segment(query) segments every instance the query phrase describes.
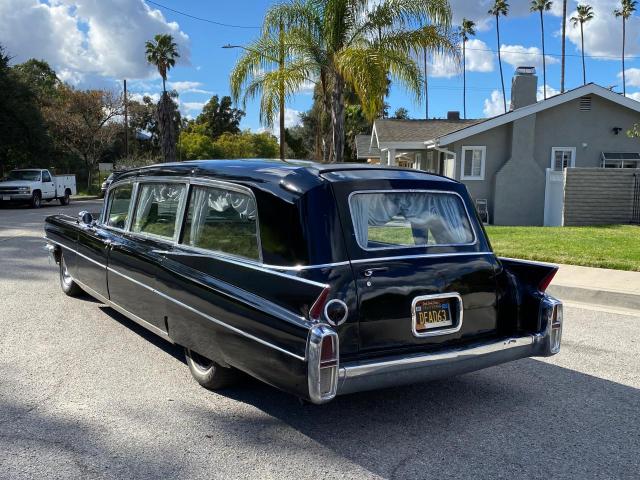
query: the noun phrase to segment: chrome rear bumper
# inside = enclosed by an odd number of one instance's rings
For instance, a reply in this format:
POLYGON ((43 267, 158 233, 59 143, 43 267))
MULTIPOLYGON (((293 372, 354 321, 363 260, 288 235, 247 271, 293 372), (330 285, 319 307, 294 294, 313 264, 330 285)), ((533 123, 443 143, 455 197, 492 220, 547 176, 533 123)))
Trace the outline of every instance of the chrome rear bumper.
POLYGON ((346 363, 340 364, 337 393, 338 395, 433 380, 478 370, 510 361, 533 356, 549 356, 553 354, 549 349, 550 339, 549 331, 543 333, 507 338, 492 342, 474 344, 438 352, 420 354, 346 363))

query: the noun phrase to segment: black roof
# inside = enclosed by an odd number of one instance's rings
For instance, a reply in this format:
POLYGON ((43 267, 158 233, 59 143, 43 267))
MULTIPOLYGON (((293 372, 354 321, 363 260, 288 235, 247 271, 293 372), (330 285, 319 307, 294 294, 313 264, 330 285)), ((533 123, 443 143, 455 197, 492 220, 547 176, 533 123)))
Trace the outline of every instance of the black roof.
POLYGON ((288 183, 289 189, 302 193, 326 181, 339 181, 343 179, 379 179, 383 177, 391 179, 414 179, 418 176, 426 180, 450 182, 456 182, 449 178, 418 170, 357 163, 343 163, 329 164, 301 161, 290 161, 286 162, 270 159, 235 159, 233 160, 198 160, 170 163, 164 163, 130 170, 120 176, 117 180, 138 176, 210 176, 225 180, 247 183, 283 185, 288 183))

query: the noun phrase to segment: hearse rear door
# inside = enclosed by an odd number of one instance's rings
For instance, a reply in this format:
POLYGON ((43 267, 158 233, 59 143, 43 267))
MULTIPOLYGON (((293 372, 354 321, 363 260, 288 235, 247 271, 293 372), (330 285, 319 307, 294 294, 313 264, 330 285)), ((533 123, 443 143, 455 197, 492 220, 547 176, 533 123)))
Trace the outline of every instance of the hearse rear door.
MULTIPOLYGON (((359 346, 361 352, 425 347, 468 340, 497 333, 496 269, 497 262, 474 218, 468 215, 465 203, 466 192, 429 192, 435 189, 442 189, 441 182, 425 182, 380 181, 371 183, 336 182, 332 185, 339 204, 345 238, 356 283, 359 321, 359 346), (460 246, 440 245, 431 238, 433 245, 421 246, 410 245, 398 246, 393 243, 421 242, 420 233, 403 224, 402 214, 384 208, 393 206, 394 202, 406 202, 409 215, 418 216, 422 213, 416 204, 429 204, 428 195, 439 195, 436 204, 464 214, 469 230, 458 238, 460 246), (373 215, 372 224, 357 225, 366 215, 373 215), (358 237, 358 232, 367 238, 365 245, 358 237), (385 198, 385 192, 398 195, 392 198, 385 198), (370 198, 356 196, 372 193, 370 198)), ((433 236, 433 232, 428 231, 425 236, 433 236)))

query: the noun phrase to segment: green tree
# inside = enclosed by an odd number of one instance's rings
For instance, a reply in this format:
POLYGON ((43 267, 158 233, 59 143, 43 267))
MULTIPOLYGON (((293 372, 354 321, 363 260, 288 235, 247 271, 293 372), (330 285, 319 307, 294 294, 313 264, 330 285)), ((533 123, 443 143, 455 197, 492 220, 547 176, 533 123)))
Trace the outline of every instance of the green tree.
POLYGON ((343 161, 345 142, 345 92, 349 86, 359 99, 364 115, 371 121, 384 109, 384 96, 390 77, 408 89, 419 100, 421 96, 424 78, 415 58, 425 49, 448 55, 458 56, 455 41, 450 29, 451 13, 448 2, 444 0, 406 0, 380 3, 377 8, 371 8, 368 0, 330 0, 322 2, 315 0, 291 0, 271 6, 266 15, 263 30, 275 31, 284 25, 286 49, 299 64, 297 79, 304 78, 319 83, 324 105, 330 113, 331 135, 330 162, 343 161))
POLYGON ((216 157, 216 150, 213 139, 206 133, 204 124, 195 124, 180 132, 179 142, 181 157, 187 160, 200 159, 210 159, 216 157))
POLYGON ((155 36, 153 41, 146 41, 145 46, 146 59, 148 63, 155 65, 162 79, 163 90, 162 95, 157 108, 162 153, 165 161, 175 161, 176 157, 176 132, 174 126, 173 118, 175 115, 174 105, 167 94, 166 87, 166 80, 168 72, 171 68, 175 66, 176 59, 180 56, 172 36, 168 34, 159 34, 155 36))
POLYGON ((397 109, 396 110, 391 118, 396 119, 406 120, 410 119, 409 112, 406 108, 402 107, 401 107, 397 109))
POLYGON ((586 68, 585 64, 584 43, 584 32, 583 28, 584 24, 588 22, 594 18, 594 13, 592 7, 588 5, 577 5, 577 15, 570 18, 570 20, 575 28, 578 24, 580 26, 581 40, 581 52, 582 60, 583 80, 583 84, 586 84, 586 68))
POLYGON ((37 95, 14 68, 9 67, 10 58, 0 44, 0 174, 8 169, 38 163, 43 158, 47 158, 51 151, 51 144, 46 125, 39 107, 37 95))
POLYGON ((623 95, 626 96, 626 83, 625 60, 626 27, 626 22, 633 14, 636 10, 637 6, 637 0, 621 0, 621 8, 614 10, 614 16, 623 18, 622 19, 622 69, 623 91, 623 95))
POLYGON ((501 48, 500 39, 499 20, 500 16, 507 16, 509 8, 509 4, 504 0, 495 0, 492 8, 488 12, 488 14, 495 16, 496 22, 496 29, 498 49, 498 55, 500 74, 502 95, 503 99, 504 110, 505 114, 507 111, 506 100, 506 96, 504 84, 504 80, 502 64, 501 59, 501 48))
POLYGON ((122 114, 123 101, 120 96, 108 91, 96 90, 77 90, 66 86, 61 88, 59 98, 44 110, 51 131, 59 146, 79 156, 83 160, 87 173, 87 188, 91 189, 92 175, 101 156, 111 147, 122 127, 114 121, 118 117, 122 114))
POLYGON ((247 158, 277 158, 279 149, 276 138, 267 132, 256 134, 249 131, 246 131, 236 134, 225 132, 214 141, 214 158, 232 159, 247 158))
POLYGON ((546 75, 546 58, 545 45, 544 22, 544 12, 550 10, 552 6, 552 1, 548 0, 531 0, 530 11, 533 12, 539 12, 540 17, 541 35, 542 54, 543 72, 543 96, 545 100, 547 98, 546 89, 547 84, 546 75))
POLYGON ((463 73, 463 117, 466 118, 466 44, 470 37, 476 35, 475 26, 476 28, 475 22, 471 21, 465 18, 462 20, 462 24, 460 28, 460 34, 462 41, 462 51, 463 73))
POLYGON ((18 77, 24 84, 28 85, 35 94, 40 106, 49 104, 58 94, 58 89, 62 84, 55 72, 48 63, 43 60, 31 59, 23 63, 16 65, 13 69, 16 73, 18 77))
POLYGON ((232 106, 232 101, 230 96, 224 96, 220 99, 218 95, 214 95, 205 105, 200 115, 197 117, 195 122, 204 126, 204 133, 214 140, 222 134, 226 132, 235 134, 241 132, 239 127, 241 120, 245 116, 245 112, 232 106))

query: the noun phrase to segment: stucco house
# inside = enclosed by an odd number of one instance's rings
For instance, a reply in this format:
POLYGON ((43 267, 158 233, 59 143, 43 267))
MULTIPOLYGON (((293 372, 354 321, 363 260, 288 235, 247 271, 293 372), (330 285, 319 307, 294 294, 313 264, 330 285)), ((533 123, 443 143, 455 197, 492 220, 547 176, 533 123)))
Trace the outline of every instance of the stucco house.
POLYGON ((486 206, 490 223, 502 225, 562 225, 564 212, 566 168, 640 169, 640 140, 629 138, 625 132, 635 123, 640 122, 640 103, 595 84, 589 84, 540 101, 536 100, 538 79, 532 67, 519 67, 512 81, 511 109, 508 113, 484 120, 461 120, 456 112, 450 112, 446 120, 400 120, 380 119, 374 123, 369 147, 379 152, 380 163, 421 169, 448 176, 463 182, 477 203, 486 206))

